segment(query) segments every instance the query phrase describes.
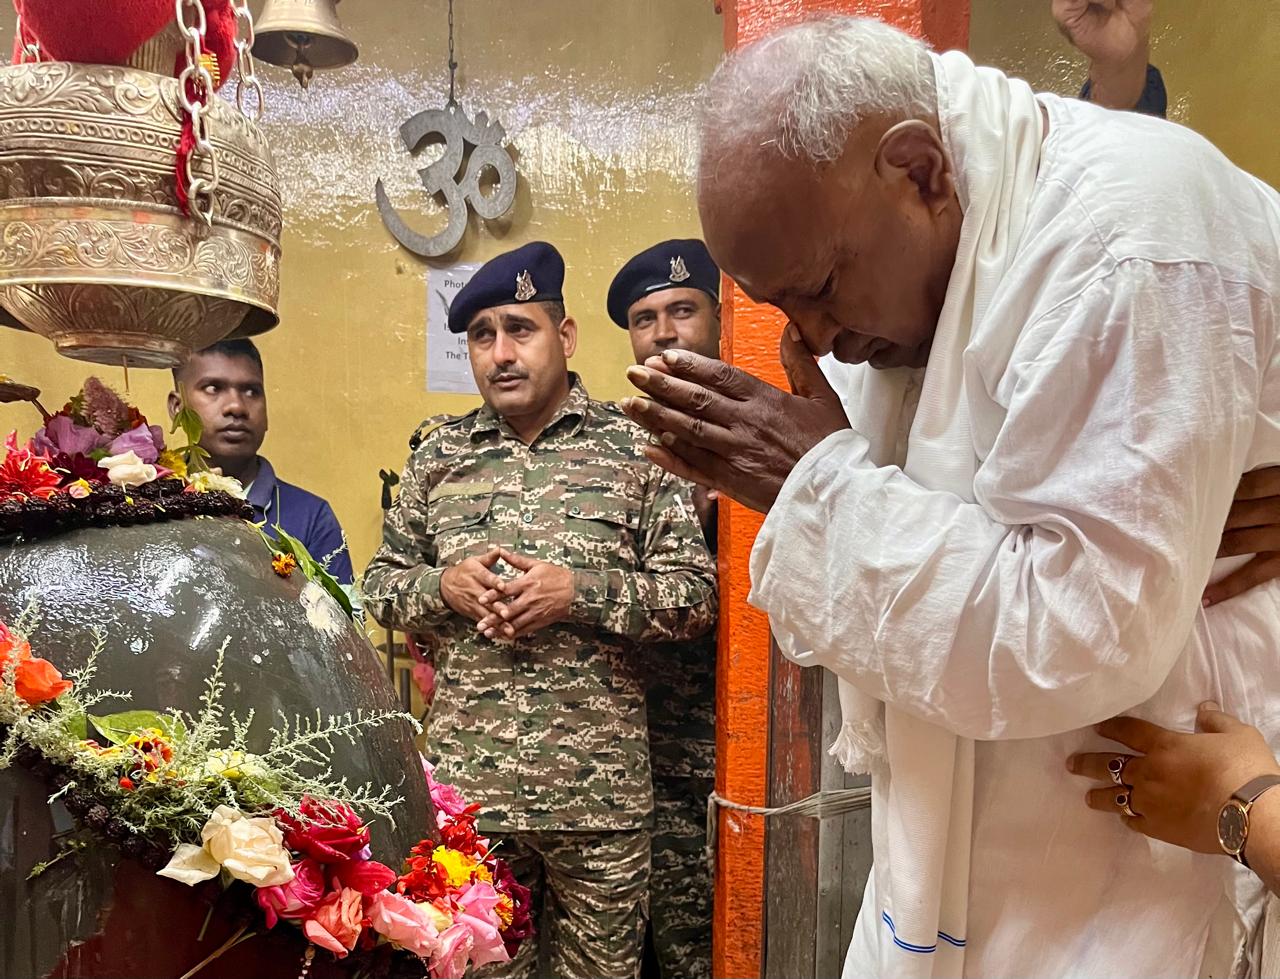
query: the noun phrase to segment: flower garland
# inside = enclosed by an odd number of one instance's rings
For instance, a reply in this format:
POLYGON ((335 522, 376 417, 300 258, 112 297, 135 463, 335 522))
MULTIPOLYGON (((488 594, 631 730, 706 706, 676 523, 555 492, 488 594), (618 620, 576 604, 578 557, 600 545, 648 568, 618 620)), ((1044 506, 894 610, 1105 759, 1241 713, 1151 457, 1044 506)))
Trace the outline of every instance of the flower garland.
POLYGON ((0 534, 44 535, 78 527, 142 523, 199 516, 253 516, 240 483, 204 466, 198 417, 187 408, 178 413, 172 431, 181 427, 189 443, 179 449, 167 449, 162 428, 150 424, 140 411, 95 377, 88 378, 81 389, 23 445, 12 431, 5 442, 5 457, 0 463, 0 534))
MULTIPOLYGON (((371 831, 359 808, 388 817, 397 800, 366 785, 352 790, 328 771, 328 750, 337 737, 353 738, 369 728, 407 715, 383 713, 301 722, 281 718, 267 751, 256 754, 246 748, 249 721, 223 715, 222 655, 215 664, 199 713, 132 711, 100 716, 90 712, 99 701, 125 695, 86 692, 102 643, 100 639, 85 668, 65 678, 53 663, 33 656, 20 622, 12 628, 0 621, 0 768, 17 761, 46 779, 81 825, 171 879, 193 886, 216 880, 243 893, 243 906, 254 913, 245 937, 285 925, 298 928, 309 943, 307 963, 317 947, 339 958, 382 955, 390 948, 402 973, 410 966, 437 979, 461 979, 470 968, 510 959, 533 932, 529 893, 475 829, 477 806, 466 804, 454 787, 436 782, 429 764, 423 767, 438 822, 433 833, 415 846, 398 872, 371 858, 371 831)), ((54 859, 84 847, 80 842, 54 859)))
MULTIPOLYGON (((188 444, 176 449, 166 448, 163 432, 100 380, 92 378, 24 444, 19 445, 16 431, 9 434, 0 466, 0 536, 19 535, 33 539, 85 527, 125 526, 201 517, 231 517, 252 521, 255 514, 239 481, 207 467, 207 454, 199 444, 203 429, 198 414, 185 406, 174 417, 171 432, 182 431, 188 444)), ((273 535, 261 533, 272 557, 273 572, 287 579, 299 567, 306 578, 319 584, 352 619, 358 614, 351 597, 299 541, 276 526, 273 535)))

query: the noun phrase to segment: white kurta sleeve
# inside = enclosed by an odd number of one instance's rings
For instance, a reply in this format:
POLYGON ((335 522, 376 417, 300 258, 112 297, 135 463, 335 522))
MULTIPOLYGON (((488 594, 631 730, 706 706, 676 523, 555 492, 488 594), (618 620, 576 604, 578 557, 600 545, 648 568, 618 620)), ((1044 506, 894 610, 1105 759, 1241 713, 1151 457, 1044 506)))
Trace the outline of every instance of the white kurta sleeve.
POLYGON ((988 380, 1008 414, 975 478, 975 503, 922 487, 897 468, 871 465, 862 436, 852 430, 833 435, 805 456, 790 476, 763 527, 752 555, 752 603, 767 612, 783 652, 803 665, 824 665, 867 693, 965 737, 986 739, 1045 736, 1095 723, 1145 700, 1158 688, 1184 647, 1207 581, 1254 425, 1260 348, 1247 289, 1223 282, 1211 267, 1128 261, 1024 329, 1003 377, 988 380))

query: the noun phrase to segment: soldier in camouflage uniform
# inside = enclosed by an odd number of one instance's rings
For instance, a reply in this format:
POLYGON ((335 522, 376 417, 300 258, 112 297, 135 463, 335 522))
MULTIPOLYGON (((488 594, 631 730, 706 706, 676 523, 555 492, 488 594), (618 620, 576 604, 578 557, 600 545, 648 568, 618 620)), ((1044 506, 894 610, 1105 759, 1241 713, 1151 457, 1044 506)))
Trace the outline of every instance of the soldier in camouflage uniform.
MULTIPOLYGON (((710 979, 713 885, 706 849, 706 802, 715 785, 715 677, 716 643, 714 631, 701 638, 656 649, 658 660, 648 691, 649 736, 656 812, 650 891, 652 942, 662 979, 710 979)), ((626 262, 610 286, 607 304, 611 319, 628 331, 637 364, 668 349, 688 349, 708 357, 719 357, 719 271, 701 240, 672 240, 653 246, 626 262)), ((713 556, 716 542, 716 504, 702 487, 688 487, 713 556)))
MULTIPOLYGON (((486 405, 428 433, 405 467, 397 502, 386 516, 383 543, 364 577, 367 608, 380 623, 411 632, 434 632, 438 641, 437 690, 429 721, 428 746, 441 778, 481 805, 480 828, 501 844, 518 878, 533 888, 552 974, 558 977, 633 977, 638 973, 646 913, 653 808, 645 704, 646 644, 695 638, 713 628, 717 607, 715 574, 684 485, 644 458, 645 436, 616 407, 593 401, 565 364, 576 344, 576 325, 562 313, 563 261, 549 244, 533 243, 487 263, 454 299, 449 328, 467 331, 472 368, 486 405)), ((513 962, 485 974, 530 976, 537 966, 538 942, 527 942, 513 962)))

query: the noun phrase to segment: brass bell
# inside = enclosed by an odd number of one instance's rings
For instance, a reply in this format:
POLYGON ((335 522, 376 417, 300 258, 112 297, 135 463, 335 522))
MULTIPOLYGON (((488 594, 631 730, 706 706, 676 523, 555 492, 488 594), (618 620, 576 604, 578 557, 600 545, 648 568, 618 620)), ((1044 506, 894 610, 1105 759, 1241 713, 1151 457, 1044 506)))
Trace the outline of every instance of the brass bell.
POLYGON ((302 87, 307 88, 314 69, 338 68, 356 62, 358 55, 358 47, 343 31, 336 12, 337 0, 266 0, 262 14, 255 23, 256 40, 252 52, 255 57, 267 63, 289 68, 302 87))

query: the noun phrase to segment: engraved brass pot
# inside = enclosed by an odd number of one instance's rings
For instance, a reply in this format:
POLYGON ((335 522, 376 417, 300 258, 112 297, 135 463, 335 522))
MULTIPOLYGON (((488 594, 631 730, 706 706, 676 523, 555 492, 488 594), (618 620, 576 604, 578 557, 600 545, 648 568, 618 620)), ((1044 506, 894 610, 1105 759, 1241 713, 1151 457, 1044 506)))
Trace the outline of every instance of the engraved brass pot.
POLYGON ((262 132, 223 99, 213 99, 209 130, 220 172, 212 228, 178 210, 174 159, 182 127, 176 79, 128 67, 46 62, 0 67, 0 323, 44 335, 67 357, 107 364, 166 368, 183 363, 190 352, 226 337, 256 335, 277 325, 281 208, 275 165, 262 132))

